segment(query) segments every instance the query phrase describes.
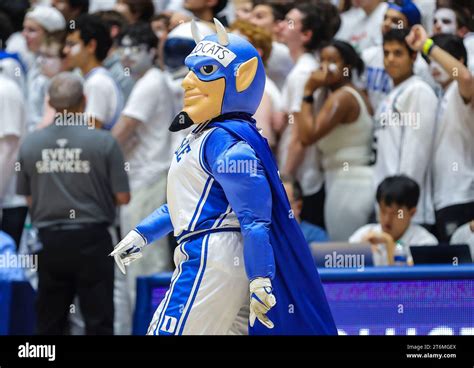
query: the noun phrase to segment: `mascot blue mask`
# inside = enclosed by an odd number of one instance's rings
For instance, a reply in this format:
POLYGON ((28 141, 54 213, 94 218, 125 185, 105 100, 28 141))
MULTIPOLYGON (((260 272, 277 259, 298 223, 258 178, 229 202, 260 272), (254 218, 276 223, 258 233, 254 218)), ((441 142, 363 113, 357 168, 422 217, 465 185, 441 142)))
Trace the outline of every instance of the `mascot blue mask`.
POLYGON ((218 34, 209 35, 202 39, 194 22, 191 27, 196 46, 186 58, 185 63, 189 71, 182 83, 184 91, 184 109, 175 119, 169 130, 175 131, 182 129, 192 124, 197 124, 205 122, 227 113, 245 113, 253 115, 256 111, 261 101, 264 91, 266 77, 263 63, 257 51, 251 43, 239 36, 227 33, 224 27, 218 20, 214 19, 218 34))

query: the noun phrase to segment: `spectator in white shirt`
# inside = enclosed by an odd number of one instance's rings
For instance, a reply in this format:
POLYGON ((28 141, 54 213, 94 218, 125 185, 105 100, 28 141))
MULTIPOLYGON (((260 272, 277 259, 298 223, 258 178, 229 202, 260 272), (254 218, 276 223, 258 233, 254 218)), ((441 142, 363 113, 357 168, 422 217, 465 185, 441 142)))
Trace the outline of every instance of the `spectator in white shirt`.
POLYGON ((5 76, 16 82, 26 97, 26 70, 25 65, 18 54, 7 52, 4 48, 7 41, 14 31, 13 25, 9 18, 9 16, 0 9, 0 73, 5 76))
POLYGON ((437 97, 430 86, 424 81, 413 73, 413 67, 418 53, 409 47, 405 39, 409 31, 402 29, 392 29, 384 35, 384 61, 385 69, 393 81, 394 87, 386 99, 382 101, 376 114, 376 123, 375 138, 376 142, 375 187, 387 177, 399 174, 404 174, 415 180, 420 187, 420 201, 418 205, 418 210, 413 219, 415 223, 432 227, 435 223, 432 195, 431 172, 431 167, 435 134, 437 97))
POLYGON ((69 69, 79 68, 85 80, 84 87, 84 91, 87 101, 85 113, 88 115, 89 123, 97 128, 111 129, 118 119, 123 107, 123 96, 117 84, 114 80, 109 71, 103 67, 102 63, 105 58, 112 44, 109 31, 103 22, 96 16, 86 14, 78 17, 69 29, 64 50, 67 65, 69 69))
POLYGON ((0 209, 3 213, 0 220, 0 229, 9 234, 15 241, 18 249, 19 245, 27 212, 26 201, 24 197, 16 195, 16 185, 15 164, 20 144, 20 140, 25 133, 26 117, 26 112, 23 93, 15 82, 0 73, 0 167, 1 171, 0 180, 0 209))
POLYGON ((431 60, 431 67, 433 75, 443 88, 444 96, 439 104, 438 119, 438 130, 433 165, 434 189, 434 201, 438 236, 441 241, 447 242, 456 228, 470 220, 474 211, 474 126, 473 122, 474 110, 474 78, 466 66, 467 58, 467 53, 461 38, 450 34, 436 34, 432 39, 428 39, 426 31, 420 26, 415 26, 408 37, 408 42, 413 49, 423 51, 431 60))
MULTIPOLYGON (((34 54, 28 50, 25 38, 22 32, 25 15, 31 8, 30 0, 17 0, 15 1, 0 1, 0 7, 1 11, 5 12, 13 25, 14 29, 14 33, 9 38, 6 43, 6 52, 18 54, 25 65, 27 71, 31 68, 35 61, 34 54)), ((4 43, 1 47, 5 47, 4 43)), ((26 72, 25 77, 26 79, 26 72)))
POLYGON ((442 6, 438 7, 434 15, 433 35, 443 33, 457 34, 458 36, 463 37, 468 31, 469 14, 462 8, 453 4, 449 6, 442 6))
MULTIPOLYGON (((361 83, 360 88, 364 89, 367 93, 373 108, 377 110, 379 104, 389 93, 393 87, 393 82, 385 70, 384 65, 383 45, 377 45, 366 49, 362 53, 362 58, 365 64, 366 68, 362 78, 357 84, 361 83)), ((400 0, 398 5, 394 3, 389 3, 388 8, 385 14, 381 29, 383 35, 393 28, 404 29, 409 29, 414 25, 420 23, 421 19, 419 10, 411 0, 400 0)), ((419 76, 433 87, 437 85, 431 76, 427 62, 419 53, 414 65, 414 73, 419 76)))
MULTIPOLYGON (((45 88, 49 87, 50 80, 59 73, 67 70, 67 66, 62 51, 64 47, 64 36, 58 37, 49 36, 45 39, 40 48, 38 55, 38 62, 40 66, 40 71, 43 76, 47 78, 47 82, 44 87, 45 88)), ((37 130, 43 128, 52 123, 53 123, 56 111, 49 103, 49 97, 46 91, 45 93, 43 112, 42 120, 36 125, 37 130)))
POLYGON ((120 34, 124 31, 127 26, 127 22, 124 16, 116 11, 112 10, 107 11, 102 11, 95 13, 104 23, 108 27, 112 41, 112 45, 109 50, 107 57, 103 60, 103 65, 110 73, 113 78, 120 88, 124 99, 125 104, 134 86, 134 81, 127 69, 126 71, 120 61, 120 56, 117 51, 119 44, 120 34))
POLYGON ((272 35, 273 40, 271 53, 267 65, 266 72, 269 77, 276 83, 277 87, 281 90, 289 73, 293 66, 293 62, 288 47, 282 41, 282 25, 285 18, 285 14, 292 8, 284 4, 279 4, 263 0, 254 1, 254 6, 248 20, 255 25, 264 29, 272 35))
MULTIPOLYGON (((127 164, 130 181, 132 200, 128 205, 122 208, 121 215, 121 229, 123 235, 131 230, 146 216, 166 202, 166 191, 167 173, 171 159, 171 134, 168 128, 174 116, 173 95, 169 86, 164 72, 153 65, 156 55, 158 41, 149 24, 141 23, 132 26, 122 34, 119 51, 123 65, 131 71, 131 76, 137 81, 118 122, 112 130, 112 134, 123 147, 127 164)), ((171 257, 166 237, 156 242, 156 246, 150 247, 144 258, 144 262, 131 266, 126 275, 128 283, 127 292, 129 298, 126 302, 131 307, 128 316, 132 315, 135 298, 136 277, 148 275, 153 273, 171 270, 171 257)))
POLYGON ((379 45, 382 43, 382 38, 380 32, 378 32, 383 21, 383 18, 387 8, 387 2, 380 0, 364 0, 360 2, 360 8, 352 11, 354 13, 349 17, 343 16, 341 26, 336 36, 336 38, 346 41, 352 44, 358 52, 362 52, 365 49, 372 46, 379 45))
POLYGON ((472 19, 474 10, 472 3, 470 9, 467 4, 463 8, 460 3, 459 6, 453 2, 438 8, 435 14, 434 19, 433 34, 447 33, 459 36, 464 39, 464 43, 468 54, 469 69, 474 73, 474 20, 472 19))
POLYGON ((288 117, 288 123, 279 142, 277 155, 280 169, 284 175, 295 176, 300 183, 303 191, 303 206, 301 218, 324 229, 324 178, 320 168, 320 158, 316 144, 304 148, 298 133, 297 113, 300 112, 304 93, 304 87, 312 72, 319 68, 319 63, 314 54, 318 52, 321 47, 333 37, 339 25, 337 12, 334 20, 334 6, 302 4, 292 9, 286 16, 286 20, 283 24, 282 36, 289 49, 295 65, 287 77, 282 93, 284 109, 288 117))
POLYGON ((406 176, 401 175, 386 178, 377 188, 376 197, 379 208, 379 223, 366 225, 357 230, 349 239, 349 242, 354 243, 369 242, 372 246, 374 257, 374 265, 378 266, 394 264, 394 254, 396 242, 401 244, 405 249, 407 255, 407 263, 412 266, 413 262, 409 247, 412 245, 434 245, 438 244, 437 239, 423 227, 412 223, 413 217, 417 210, 417 204, 420 193, 420 189, 417 183, 406 176))

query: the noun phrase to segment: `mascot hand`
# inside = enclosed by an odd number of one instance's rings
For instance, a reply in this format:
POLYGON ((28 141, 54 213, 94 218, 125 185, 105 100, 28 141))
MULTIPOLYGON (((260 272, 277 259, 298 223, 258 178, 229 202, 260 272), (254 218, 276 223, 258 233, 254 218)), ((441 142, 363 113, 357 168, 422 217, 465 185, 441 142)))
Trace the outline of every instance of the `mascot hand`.
POLYGON ((146 245, 146 242, 142 236, 136 231, 132 230, 115 246, 113 252, 110 253, 110 256, 113 256, 119 268, 123 274, 126 274, 125 266, 127 266, 132 262, 142 257, 141 249, 146 245))
POLYGON ((256 318, 265 326, 270 329, 274 327, 273 322, 265 315, 276 303, 276 299, 272 292, 272 286, 271 282, 269 278, 256 278, 250 282, 250 326, 253 327, 255 322, 256 318))

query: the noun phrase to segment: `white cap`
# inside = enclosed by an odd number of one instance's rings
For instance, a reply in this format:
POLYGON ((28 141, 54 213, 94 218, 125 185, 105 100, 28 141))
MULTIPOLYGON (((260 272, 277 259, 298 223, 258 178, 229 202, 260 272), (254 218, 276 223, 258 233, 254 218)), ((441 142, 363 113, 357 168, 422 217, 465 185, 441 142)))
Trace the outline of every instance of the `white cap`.
POLYGON ((34 8, 26 14, 25 18, 33 20, 40 24, 45 30, 49 32, 53 32, 66 29, 66 22, 61 12, 55 8, 50 6, 39 5, 34 8))

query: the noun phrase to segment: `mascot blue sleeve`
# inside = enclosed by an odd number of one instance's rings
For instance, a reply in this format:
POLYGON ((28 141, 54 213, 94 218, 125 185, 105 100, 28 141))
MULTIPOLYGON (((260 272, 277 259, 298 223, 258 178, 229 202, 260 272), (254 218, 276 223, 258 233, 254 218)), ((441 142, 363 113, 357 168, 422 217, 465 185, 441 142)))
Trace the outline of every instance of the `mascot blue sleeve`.
POLYGON ((232 208, 238 217, 244 242, 244 259, 247 275, 250 280, 260 277, 274 278, 274 257, 269 238, 269 229, 271 221, 271 208, 272 204, 271 191, 262 166, 253 149, 246 143, 242 141, 238 141, 225 131, 221 129, 216 129, 210 134, 205 146, 205 164, 216 180, 221 185, 232 208), (247 170, 223 170, 225 163, 247 168, 247 170))
POLYGON ((167 204, 164 204, 143 220, 140 223, 135 229, 145 240, 147 244, 151 243, 156 240, 170 233, 173 229, 173 225, 172 225, 167 204))

